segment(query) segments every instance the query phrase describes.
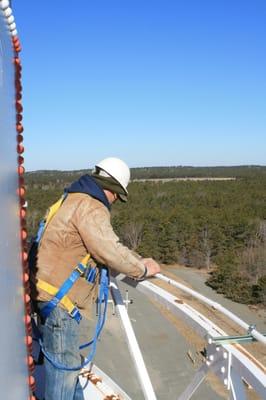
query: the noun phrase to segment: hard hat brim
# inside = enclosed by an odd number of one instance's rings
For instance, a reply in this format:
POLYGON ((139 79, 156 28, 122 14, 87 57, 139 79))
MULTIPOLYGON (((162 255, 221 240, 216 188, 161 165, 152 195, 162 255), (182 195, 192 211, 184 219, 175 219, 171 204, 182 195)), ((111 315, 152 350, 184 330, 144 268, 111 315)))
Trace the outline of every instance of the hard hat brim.
POLYGON ((128 198, 126 194, 122 194, 118 193, 117 195, 118 195, 119 200, 123 202, 127 202, 128 200, 128 198))

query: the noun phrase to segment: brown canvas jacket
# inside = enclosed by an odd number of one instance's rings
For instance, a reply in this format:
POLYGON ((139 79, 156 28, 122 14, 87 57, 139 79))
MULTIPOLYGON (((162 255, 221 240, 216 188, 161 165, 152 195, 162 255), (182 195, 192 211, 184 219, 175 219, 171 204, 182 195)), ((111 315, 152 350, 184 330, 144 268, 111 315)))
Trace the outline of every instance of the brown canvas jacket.
MULTIPOLYGON (((36 267, 36 278, 41 279, 54 286, 59 288, 62 284, 70 275, 74 268, 83 258, 89 252, 95 262, 108 266, 110 268, 134 278, 138 278, 143 275, 145 268, 141 262, 140 258, 119 242, 119 239, 114 232, 110 222, 110 212, 100 201, 95 199, 87 194, 79 193, 70 193, 47 227, 39 245, 36 267)), ((83 278, 79 278, 68 293, 68 297, 77 305, 81 312, 85 317, 89 318, 92 304, 96 301, 97 294, 98 278, 96 284, 90 284, 83 278)), ((51 297, 45 292, 37 288, 37 293, 36 300, 45 301, 50 300, 51 297)))

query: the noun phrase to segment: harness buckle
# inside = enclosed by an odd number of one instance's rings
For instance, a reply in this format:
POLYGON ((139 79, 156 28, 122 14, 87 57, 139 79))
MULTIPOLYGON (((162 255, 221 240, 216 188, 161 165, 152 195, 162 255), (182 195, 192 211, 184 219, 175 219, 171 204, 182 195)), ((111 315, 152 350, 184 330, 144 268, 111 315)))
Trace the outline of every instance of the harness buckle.
POLYGON ((71 317, 71 318, 75 319, 78 324, 81 321, 82 317, 78 308, 76 307, 74 307, 69 313, 69 314, 71 317))
POLYGON ((81 275, 85 273, 86 269, 86 268, 83 264, 79 263, 76 267, 75 270, 81 275))

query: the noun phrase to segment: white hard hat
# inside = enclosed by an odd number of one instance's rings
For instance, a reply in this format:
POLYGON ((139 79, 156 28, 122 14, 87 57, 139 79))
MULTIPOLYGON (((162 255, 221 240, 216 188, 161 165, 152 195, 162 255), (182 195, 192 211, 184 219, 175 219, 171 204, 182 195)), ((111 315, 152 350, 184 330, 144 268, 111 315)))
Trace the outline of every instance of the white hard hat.
POLYGON ((99 170, 104 172, 108 175, 115 179, 121 186, 124 190, 127 195, 128 193, 127 188, 130 178, 130 170, 126 163, 120 159, 115 157, 109 157, 104 159, 97 164, 95 165, 96 171, 99 170))

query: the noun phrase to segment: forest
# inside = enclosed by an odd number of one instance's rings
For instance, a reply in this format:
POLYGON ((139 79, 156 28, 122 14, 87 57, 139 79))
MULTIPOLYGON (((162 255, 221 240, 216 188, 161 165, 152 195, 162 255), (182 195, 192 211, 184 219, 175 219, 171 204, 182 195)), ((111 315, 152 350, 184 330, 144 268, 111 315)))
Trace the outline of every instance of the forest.
MULTIPOLYGON (((129 186, 129 200, 127 204, 117 203, 112 207, 112 221, 114 229, 124 244, 143 255, 153 257, 163 264, 181 264, 191 268, 206 269, 210 275, 207 284, 227 297, 242 303, 266 305, 266 166, 211 167, 190 167, 157 167, 135 168, 131 169, 132 181, 129 186), (231 180, 174 180, 174 178, 235 178, 231 180)), ((62 193, 65 187, 89 170, 78 171, 46 171, 26 172, 26 183, 28 208, 27 225, 30 237, 34 236, 39 222, 46 210, 62 193)))

